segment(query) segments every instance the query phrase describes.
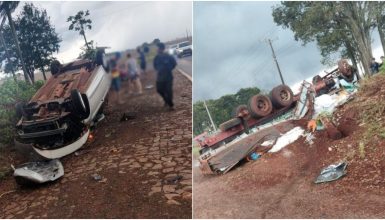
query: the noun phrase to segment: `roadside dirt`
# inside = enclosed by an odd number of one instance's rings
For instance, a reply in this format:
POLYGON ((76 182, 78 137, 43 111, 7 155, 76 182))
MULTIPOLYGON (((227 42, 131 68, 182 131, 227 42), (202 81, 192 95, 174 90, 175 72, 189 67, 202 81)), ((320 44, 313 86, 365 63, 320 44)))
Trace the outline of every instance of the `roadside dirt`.
MULTIPOLYGON (((368 113, 366 108, 370 109, 374 103, 382 103, 385 96, 385 77, 382 75, 375 78, 359 92, 355 99, 336 110, 334 117, 337 122, 338 128, 344 133, 344 138, 337 140, 331 140, 324 131, 315 133, 314 143, 310 146, 303 137, 275 154, 266 154, 256 161, 243 164, 225 175, 219 176, 203 176, 198 167, 194 167, 194 205, 193 210, 194 218, 384 218, 385 194, 385 143, 384 139, 375 134, 368 140, 364 140, 362 137, 371 125, 363 123, 364 115, 368 113), (343 160, 348 161, 347 175, 341 179, 333 182, 321 184, 314 184, 314 181, 322 168, 343 160), (364 150, 360 149, 360 145, 364 146, 364 150)), ((377 112, 376 119, 380 121, 384 121, 385 112, 377 112)), ((303 127, 307 124, 300 120, 297 124, 303 127)))
MULTIPOLYGON (((94 139, 78 151, 81 155, 77 156, 73 154, 61 159, 65 170, 65 175, 56 182, 33 188, 18 187, 11 175, 0 181, 0 194, 11 192, 0 197, 0 218, 191 218, 192 195, 191 166, 191 82, 178 73, 174 73, 174 98, 176 111, 169 111, 163 107, 163 103, 155 88, 145 89, 143 95, 131 95, 124 98, 126 102, 122 105, 116 105, 110 95, 110 107, 105 120, 101 122, 93 133, 94 139), (124 112, 136 115, 134 119, 120 121, 124 112), (102 181, 97 181, 92 178, 92 174, 98 174, 102 177, 102 181)), ((147 85, 155 85, 155 71, 150 71, 142 78, 143 88, 147 85)))

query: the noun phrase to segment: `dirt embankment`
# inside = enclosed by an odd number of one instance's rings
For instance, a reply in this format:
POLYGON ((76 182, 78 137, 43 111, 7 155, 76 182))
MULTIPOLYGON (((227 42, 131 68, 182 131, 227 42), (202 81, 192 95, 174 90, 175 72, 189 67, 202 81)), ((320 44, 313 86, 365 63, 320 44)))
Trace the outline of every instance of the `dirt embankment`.
MULTIPOLYGON (((61 159, 65 170, 65 175, 56 182, 30 189, 18 187, 11 175, 0 181, 0 194, 11 192, 0 197, 0 218, 191 218, 191 197, 192 185, 191 176, 191 82, 186 79, 178 73, 174 73, 174 91, 175 111, 169 111, 163 107, 163 103, 155 88, 145 89, 143 95, 131 95, 124 98, 126 102, 122 105, 116 105, 110 95, 110 106, 106 118, 97 128, 94 133, 94 140, 79 151, 81 155, 77 156, 73 154, 61 159), (136 117, 127 121, 120 121, 124 112, 134 113, 136 117), (90 176, 97 173, 102 177, 102 181, 96 181, 90 176)), ((155 73, 151 71, 143 77, 143 86, 150 85, 155 85, 155 73)), ((17 160, 12 162, 17 165, 17 160)))
MULTIPOLYGON (((221 176, 204 176, 200 173, 198 168, 194 168, 194 218, 384 218, 385 192, 385 134, 383 130, 385 118, 385 75, 378 75, 361 83, 361 88, 353 100, 338 108, 333 115, 333 120, 344 135, 343 139, 335 140, 329 139, 325 131, 319 131, 314 134, 315 138, 312 146, 302 137, 292 144, 277 153, 265 155, 257 161, 246 163, 225 175, 221 176), (313 183, 322 168, 345 159, 348 163, 347 175, 341 179, 330 183, 318 184, 313 183)), ((300 120, 297 124, 305 128, 306 122, 300 120)))

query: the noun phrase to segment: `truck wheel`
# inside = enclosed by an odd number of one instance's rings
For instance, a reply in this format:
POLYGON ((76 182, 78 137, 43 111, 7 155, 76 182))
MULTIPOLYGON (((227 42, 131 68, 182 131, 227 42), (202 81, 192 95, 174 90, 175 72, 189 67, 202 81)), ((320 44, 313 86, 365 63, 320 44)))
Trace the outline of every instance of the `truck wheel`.
POLYGON ((82 119, 84 119, 88 117, 88 113, 86 104, 82 96, 78 90, 76 89, 75 89, 71 91, 72 110, 73 110, 75 115, 82 119))
POLYGON ((219 125, 220 130, 223 131, 229 130, 229 129, 238 125, 241 124, 241 119, 239 118, 234 118, 232 119, 231 119, 219 125))
POLYGON ((250 117, 249 111, 247 105, 239 105, 239 106, 235 108, 233 115, 235 117, 241 117, 245 119, 246 120, 248 120, 250 117))
POLYGON ((258 95, 252 96, 249 101, 248 106, 249 111, 252 117, 257 118, 263 117, 269 115, 272 111, 273 108, 272 105, 271 101, 268 96, 259 94, 258 95))
POLYGON ((272 103, 274 107, 278 109, 284 107, 290 106, 293 102, 293 93, 291 89, 286 85, 280 85, 272 89, 270 94, 272 103))

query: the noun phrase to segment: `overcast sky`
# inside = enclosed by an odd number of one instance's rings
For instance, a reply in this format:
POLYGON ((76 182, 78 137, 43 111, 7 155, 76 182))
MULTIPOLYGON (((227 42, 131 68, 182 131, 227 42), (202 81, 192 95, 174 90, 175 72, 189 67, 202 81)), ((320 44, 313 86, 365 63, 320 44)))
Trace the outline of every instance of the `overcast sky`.
MULTIPOLYGON (((330 67, 324 66, 320 63, 321 57, 315 43, 307 44, 304 48, 300 42, 295 42, 292 30, 284 29, 274 23, 272 15, 272 7, 280 2, 194 2, 193 24, 194 36, 193 40, 194 46, 194 61, 193 65, 194 75, 193 97, 194 101, 205 99, 218 98, 223 95, 236 93, 240 88, 257 86, 261 89, 268 91, 275 86, 281 83, 276 66, 273 60, 271 50, 266 41, 268 38, 272 39, 274 49, 286 84, 291 85, 313 76, 330 67)), ((377 60, 382 55, 378 45, 375 41, 373 53, 377 60)))
MULTIPOLYGON (((74 60, 80 53, 80 47, 84 46, 84 41, 78 32, 68 30, 69 23, 66 22, 68 17, 75 14, 80 10, 90 10, 90 15, 89 17, 92 21, 92 30, 86 32, 87 40, 94 40, 98 46, 108 46, 112 48, 108 51, 124 50, 130 48, 134 48, 144 42, 151 42, 153 39, 158 38, 163 41, 171 40, 180 37, 185 36, 187 30, 191 33, 192 25, 192 2, 105 2, 101 1, 95 2, 90 1, 86 2, 70 2, 66 1, 54 2, 39 2, 33 2, 33 4, 41 8, 45 8, 48 14, 51 18, 51 22, 55 27, 62 40, 59 54, 55 55, 61 62, 68 62, 74 60)), ((13 16, 16 16, 21 9, 25 2, 21 2, 13 16)))

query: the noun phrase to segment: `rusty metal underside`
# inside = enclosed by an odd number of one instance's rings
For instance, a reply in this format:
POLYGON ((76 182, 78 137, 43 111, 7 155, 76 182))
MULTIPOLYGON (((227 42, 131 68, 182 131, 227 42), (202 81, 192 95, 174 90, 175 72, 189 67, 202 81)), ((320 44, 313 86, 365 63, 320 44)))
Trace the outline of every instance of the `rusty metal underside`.
POLYGON ((263 142, 271 140, 276 141, 282 133, 285 133, 291 130, 295 126, 289 121, 274 126, 263 129, 244 138, 236 142, 232 143, 223 150, 216 154, 205 159, 200 161, 201 163, 201 168, 202 172, 206 174, 219 173, 226 173, 242 159, 246 157, 253 151, 257 151, 263 142))
POLYGON ((281 135, 289 131, 295 127, 293 121, 303 118, 311 119, 314 112, 314 97, 315 91, 312 89, 311 84, 304 82, 302 86, 301 91, 298 95, 297 105, 293 109, 291 120, 284 121, 259 130, 257 132, 250 134, 246 137, 234 141, 222 147, 216 151, 201 155, 199 159, 201 171, 205 174, 224 174, 230 170, 243 159, 247 157, 251 153, 266 149, 266 146, 261 145, 266 141, 271 141, 268 147, 272 147, 281 135))
POLYGON ((84 67, 89 66, 89 61, 80 60, 63 66, 63 69, 67 71, 53 76, 40 88, 30 101, 30 103, 34 102, 41 103, 46 103, 47 101, 51 101, 60 99, 62 100, 70 97, 70 94, 73 89, 78 89, 80 93, 84 93, 89 85, 90 77, 91 79, 93 69, 88 70, 84 67))

